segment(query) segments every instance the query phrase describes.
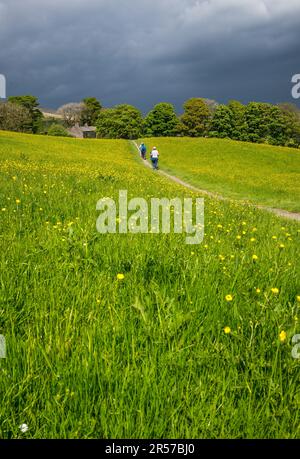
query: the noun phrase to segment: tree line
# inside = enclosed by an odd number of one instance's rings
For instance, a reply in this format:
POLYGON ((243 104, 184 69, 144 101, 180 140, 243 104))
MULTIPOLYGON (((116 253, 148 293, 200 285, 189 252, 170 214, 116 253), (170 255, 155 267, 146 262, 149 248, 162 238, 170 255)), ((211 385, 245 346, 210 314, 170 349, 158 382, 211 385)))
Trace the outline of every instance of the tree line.
POLYGON ((294 147, 300 147, 300 110, 292 104, 287 103, 276 105, 266 103, 252 102, 246 105, 236 101, 230 101, 227 105, 212 103, 200 98, 191 98, 183 104, 184 111, 181 116, 177 116, 174 106, 169 103, 158 103, 144 118, 138 109, 129 105, 122 105, 101 111, 97 121, 97 132, 99 137, 108 138, 128 138, 176 136, 225 138, 237 140, 294 147))
POLYGON ((118 105, 112 108, 103 108, 99 100, 93 97, 84 99, 79 103, 69 103, 59 108, 57 112, 61 117, 61 121, 46 119, 40 110, 38 101, 35 96, 10 96, 7 102, 0 104, 0 129, 55 135, 68 135, 67 129, 77 124, 83 125, 96 126, 98 138, 116 138, 133 139, 141 137, 154 137, 177 136, 226 138, 236 140, 294 147, 300 147, 300 110, 293 104, 285 103, 274 105, 269 103, 251 102, 246 105, 234 100, 225 105, 201 98, 192 98, 186 101, 183 106, 183 114, 178 116, 173 105, 165 102, 159 103, 145 116, 135 107, 127 104, 118 105))

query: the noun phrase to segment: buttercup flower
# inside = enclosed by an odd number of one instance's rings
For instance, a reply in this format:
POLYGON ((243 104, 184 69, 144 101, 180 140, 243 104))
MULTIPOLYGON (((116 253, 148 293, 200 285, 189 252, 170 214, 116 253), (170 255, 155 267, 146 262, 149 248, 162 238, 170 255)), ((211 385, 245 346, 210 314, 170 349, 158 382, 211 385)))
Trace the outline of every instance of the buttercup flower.
POLYGON ((281 343, 282 342, 286 341, 287 335, 285 331, 281 331, 279 335, 279 339, 281 343))
POLYGON ((231 332, 231 328, 228 326, 227 325, 224 329, 224 333, 226 334, 230 334, 231 332))
POLYGON ((233 300, 233 296, 229 294, 225 296, 225 298, 227 302, 231 302, 233 300))
POLYGON ((120 273, 117 274, 117 279, 119 280, 123 280, 125 278, 124 274, 120 273))

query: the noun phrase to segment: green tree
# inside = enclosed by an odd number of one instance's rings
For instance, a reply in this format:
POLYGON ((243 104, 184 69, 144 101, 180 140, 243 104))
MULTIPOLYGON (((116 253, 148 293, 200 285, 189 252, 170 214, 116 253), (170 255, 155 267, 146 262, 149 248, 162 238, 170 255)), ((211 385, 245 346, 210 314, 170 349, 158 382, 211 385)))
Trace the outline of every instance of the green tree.
POLYGON ((252 142, 259 142, 263 141, 266 137, 266 130, 264 124, 264 112, 263 105, 258 102, 251 102, 246 106, 245 115, 245 120, 247 128, 247 135, 248 139, 252 142))
POLYGON ((31 130, 33 133, 37 133, 41 127, 42 123, 43 115, 39 108, 39 103, 37 97, 30 95, 25 95, 21 96, 10 96, 8 99, 9 102, 23 107, 29 111, 31 119, 31 130))
POLYGON ((285 145, 287 146, 296 147, 300 146, 300 111, 298 107, 293 104, 289 103, 282 103, 278 105, 281 112, 283 119, 284 126, 284 130, 286 135, 286 140, 285 145))
POLYGON ((211 125, 211 130, 210 135, 215 137, 224 138, 230 138, 232 134, 233 122, 233 116, 232 112, 228 106, 224 105, 219 105, 216 109, 214 113, 211 125))
POLYGON ((163 136, 173 136, 177 134, 178 130, 178 119, 173 105, 169 103, 159 103, 149 112, 144 121, 144 125, 145 135, 150 136, 156 137, 163 136))
POLYGON ((248 140, 247 133, 247 125, 245 121, 245 115, 246 107, 238 101, 232 100, 228 102, 228 107, 231 111, 231 119, 232 125, 231 138, 235 140, 248 140))
POLYGON ((102 108, 102 106, 99 100, 94 97, 90 97, 82 100, 84 107, 81 117, 81 123, 83 124, 87 124, 90 126, 95 126, 97 122, 97 120, 102 108))
POLYGON ((194 137, 200 137, 205 135, 209 132, 209 127, 212 115, 210 110, 208 106, 204 100, 200 98, 192 98, 184 103, 184 112, 180 119, 181 123, 181 130, 184 135, 194 137))
POLYGON ((119 105, 113 108, 102 110, 99 115, 97 123, 97 136, 101 138, 117 138, 134 139, 140 137, 142 131, 143 121, 141 113, 138 109, 130 105, 122 104, 124 105, 119 105))
POLYGON ((247 127, 247 135, 249 140, 253 142, 265 142, 278 145, 284 145, 286 138, 283 115, 278 107, 271 104, 256 102, 252 102, 247 105, 245 113, 245 120, 247 127))
POLYGON ((265 111, 265 121, 267 128, 267 142, 274 145, 285 145, 288 139, 288 135, 283 114, 279 107, 271 104, 267 104, 265 111))

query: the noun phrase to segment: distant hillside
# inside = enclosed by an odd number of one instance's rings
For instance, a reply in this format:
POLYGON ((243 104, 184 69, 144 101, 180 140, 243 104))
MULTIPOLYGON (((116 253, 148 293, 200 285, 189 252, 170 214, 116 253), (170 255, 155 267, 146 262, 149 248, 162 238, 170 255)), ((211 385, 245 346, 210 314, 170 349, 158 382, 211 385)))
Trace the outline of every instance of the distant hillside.
POLYGON ((46 118, 53 118, 62 119, 62 116, 58 114, 56 110, 45 108, 40 108, 41 111, 46 118))

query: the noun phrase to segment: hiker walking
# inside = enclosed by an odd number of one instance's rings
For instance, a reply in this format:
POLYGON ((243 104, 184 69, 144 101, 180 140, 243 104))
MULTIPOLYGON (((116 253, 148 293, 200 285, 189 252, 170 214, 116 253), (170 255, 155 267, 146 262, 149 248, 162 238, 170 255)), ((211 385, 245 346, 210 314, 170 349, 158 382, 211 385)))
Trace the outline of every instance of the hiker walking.
POLYGON ((153 169, 156 170, 158 169, 158 165, 159 153, 156 147, 153 147, 152 151, 151 152, 150 156, 152 163, 153 169))
POLYGON ((145 144, 143 143, 142 142, 139 148, 141 156, 145 161, 146 159, 146 155, 147 149, 145 144))

